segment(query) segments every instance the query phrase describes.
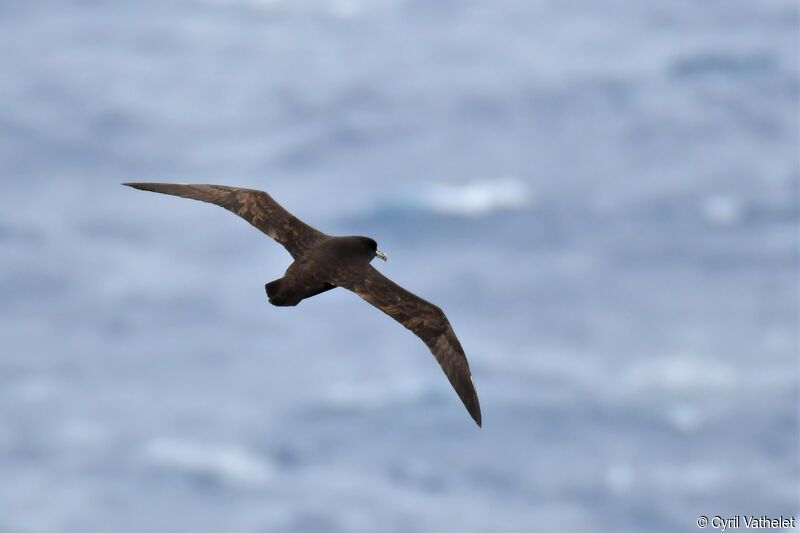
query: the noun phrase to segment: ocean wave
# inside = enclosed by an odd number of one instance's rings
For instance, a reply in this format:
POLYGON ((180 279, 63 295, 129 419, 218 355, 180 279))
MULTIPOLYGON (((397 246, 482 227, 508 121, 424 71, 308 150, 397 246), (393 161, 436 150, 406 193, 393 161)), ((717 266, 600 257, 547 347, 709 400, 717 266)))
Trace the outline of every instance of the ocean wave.
POLYGON ((367 4, 361 0, 330 0, 307 2, 290 2, 286 0, 190 0, 196 3, 204 4, 211 7, 228 8, 244 8, 262 11, 285 11, 290 9, 308 12, 317 12, 344 19, 358 17, 364 10, 367 4))
POLYGON ((412 193, 399 193, 383 200, 382 205, 394 211, 410 211, 419 210, 444 215, 470 217, 477 217, 499 212, 521 210, 529 205, 531 198, 529 188, 521 181, 515 178, 505 177, 494 179, 482 179, 458 184, 446 183, 436 183, 419 189, 412 193))
POLYGON ((764 53, 744 54, 737 54, 722 52, 705 52, 677 60, 672 67, 672 71, 675 76, 681 78, 693 78, 714 75, 736 77, 749 77, 774 73, 777 67, 774 58, 764 53))
POLYGON ((622 382, 627 386, 627 390, 649 392, 655 389, 673 391, 710 390, 708 389, 729 390, 739 385, 742 379, 741 373, 733 366, 707 359, 703 359, 688 354, 686 355, 676 355, 672 357, 641 361, 630 367, 623 373, 622 382))
POLYGON ((740 199, 734 196, 726 195, 717 195, 706 198, 704 202, 703 207, 703 212, 707 221, 712 225, 721 226, 731 226, 741 221, 743 217, 745 207, 740 199))
POLYGON ((224 445, 203 443, 171 438, 161 438, 151 441, 144 452, 149 463, 155 467, 179 474, 210 479, 221 484, 241 488, 259 488, 265 486, 272 477, 272 470, 266 461, 246 449, 233 445, 224 445))
POLYGON ((358 411, 379 410, 394 405, 417 402, 432 394, 432 390, 427 382, 419 380, 401 380, 392 382, 372 383, 343 383, 335 385, 331 388, 325 399, 325 404, 333 408, 351 411, 358 411))

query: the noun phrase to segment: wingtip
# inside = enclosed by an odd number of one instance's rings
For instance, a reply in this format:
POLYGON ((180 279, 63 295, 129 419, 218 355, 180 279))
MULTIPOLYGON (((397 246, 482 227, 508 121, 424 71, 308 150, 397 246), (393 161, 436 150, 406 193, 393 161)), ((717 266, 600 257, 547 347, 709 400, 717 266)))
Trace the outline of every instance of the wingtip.
POLYGON ((138 190, 154 192, 165 192, 161 190, 166 186, 172 186, 180 184, 165 184, 159 183, 137 182, 127 182, 121 184, 124 186, 130 187, 138 190))
POLYGON ((479 428, 482 427, 482 417, 480 405, 475 385, 473 376, 470 374, 469 376, 472 387, 472 392, 473 398, 470 406, 465 401, 465 405, 470 415, 477 424, 479 428))
POLYGON ((473 419, 479 428, 482 427, 482 418, 480 409, 479 408, 473 412, 470 412, 470 414, 473 419))
POLYGON ((193 184, 185 183, 167 183, 145 182, 124 182, 126 183, 121 183, 121 185, 141 190, 151 191, 156 192, 160 192, 155 189, 161 189, 167 187, 181 187, 190 186, 193 184))

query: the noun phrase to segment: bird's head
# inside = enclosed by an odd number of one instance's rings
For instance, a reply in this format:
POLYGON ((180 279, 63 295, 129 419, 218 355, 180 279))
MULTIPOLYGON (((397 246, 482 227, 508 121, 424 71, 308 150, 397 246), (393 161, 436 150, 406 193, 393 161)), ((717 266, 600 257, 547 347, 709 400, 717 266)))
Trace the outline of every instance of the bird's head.
POLYGON ((367 250, 370 255, 370 261, 376 256, 384 261, 388 261, 388 256, 383 252, 377 248, 377 242, 373 239, 366 237, 358 237, 359 240, 367 250))

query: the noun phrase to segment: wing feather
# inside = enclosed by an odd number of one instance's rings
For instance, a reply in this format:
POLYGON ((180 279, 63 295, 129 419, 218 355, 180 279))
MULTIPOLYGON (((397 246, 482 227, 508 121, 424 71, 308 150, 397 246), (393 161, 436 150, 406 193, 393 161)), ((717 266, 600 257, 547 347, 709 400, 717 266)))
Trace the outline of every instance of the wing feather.
POLYGON ((203 185, 152 183, 125 183, 124 185, 139 189, 193 199, 218 205, 239 216, 267 235, 283 245, 295 259, 299 258, 321 238, 326 237, 323 233, 306 224, 290 213, 265 192, 256 190, 217 185, 203 185))
POLYGON ((384 276, 369 264, 365 271, 357 269, 339 272, 334 275, 334 284, 347 288, 409 329, 426 344, 442 368, 445 374, 471 416, 480 427, 482 422, 479 402, 466 355, 447 318, 440 308, 404 289, 384 276))

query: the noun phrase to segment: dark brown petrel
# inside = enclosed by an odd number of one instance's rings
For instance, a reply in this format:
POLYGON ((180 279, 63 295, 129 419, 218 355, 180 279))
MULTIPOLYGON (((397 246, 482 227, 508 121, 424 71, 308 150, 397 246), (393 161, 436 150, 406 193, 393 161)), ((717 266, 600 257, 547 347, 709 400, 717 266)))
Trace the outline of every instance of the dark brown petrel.
POLYGON ((480 406, 465 354, 450 324, 441 309, 395 284, 370 265, 371 260, 376 256, 386 261, 388 257, 377 248, 377 242, 370 238, 357 236, 339 237, 329 236, 304 223, 286 210, 265 192, 228 186, 148 183, 125 183, 133 188, 198 200, 218 205, 243 218, 258 229, 284 246, 294 259, 283 276, 265 285, 269 302, 277 306, 295 306, 302 300, 340 286, 350 290, 400 323, 424 341, 437 360, 471 416, 480 427, 481 423, 480 406))

